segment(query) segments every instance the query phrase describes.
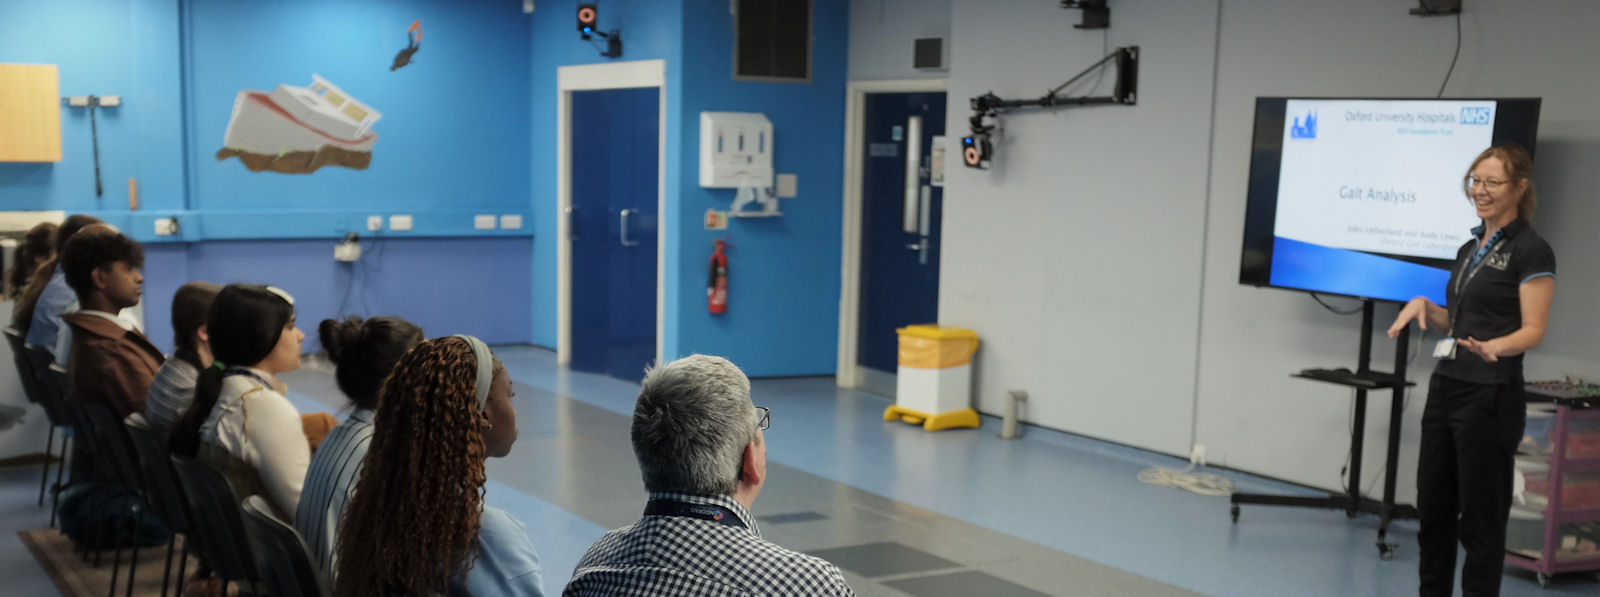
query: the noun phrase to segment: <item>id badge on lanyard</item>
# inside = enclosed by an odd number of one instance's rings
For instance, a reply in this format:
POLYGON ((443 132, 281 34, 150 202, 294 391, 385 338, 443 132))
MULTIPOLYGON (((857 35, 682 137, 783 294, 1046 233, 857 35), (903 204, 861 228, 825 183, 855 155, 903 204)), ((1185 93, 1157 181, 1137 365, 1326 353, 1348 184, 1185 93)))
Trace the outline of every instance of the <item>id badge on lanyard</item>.
POLYGON ((1482 268, 1497 255, 1498 250, 1504 241, 1503 237, 1493 244, 1481 259, 1480 258, 1474 266, 1470 260, 1464 263, 1462 269, 1458 274, 1455 286, 1455 301, 1450 310, 1451 328, 1447 336, 1436 343, 1432 357, 1441 360, 1450 360, 1455 358, 1458 342, 1454 335, 1454 328, 1456 317, 1460 312, 1463 299, 1463 293, 1471 281, 1482 268))

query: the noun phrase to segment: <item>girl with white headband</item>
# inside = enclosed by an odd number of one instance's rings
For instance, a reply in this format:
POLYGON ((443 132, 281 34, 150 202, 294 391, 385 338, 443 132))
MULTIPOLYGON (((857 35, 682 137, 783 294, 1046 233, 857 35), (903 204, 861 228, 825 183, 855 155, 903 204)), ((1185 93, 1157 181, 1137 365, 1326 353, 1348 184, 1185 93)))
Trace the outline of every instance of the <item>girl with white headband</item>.
POLYGON ((505 369, 482 342, 470 336, 454 336, 424 341, 403 356, 385 383, 364 468, 338 531, 334 595, 543 595, 539 560, 522 524, 504 511, 484 505, 485 458, 508 455, 517 437, 511 383, 505 369))
POLYGON ((234 283, 223 288, 213 301, 205 323, 216 365, 203 371, 196 383, 194 403, 175 427, 168 445, 175 453, 192 455, 228 476, 240 498, 260 493, 285 519, 295 514, 312 448, 301 414, 285 396, 286 388, 276 376, 299 368, 303 333, 297 328, 292 298, 283 290, 268 286, 234 283))

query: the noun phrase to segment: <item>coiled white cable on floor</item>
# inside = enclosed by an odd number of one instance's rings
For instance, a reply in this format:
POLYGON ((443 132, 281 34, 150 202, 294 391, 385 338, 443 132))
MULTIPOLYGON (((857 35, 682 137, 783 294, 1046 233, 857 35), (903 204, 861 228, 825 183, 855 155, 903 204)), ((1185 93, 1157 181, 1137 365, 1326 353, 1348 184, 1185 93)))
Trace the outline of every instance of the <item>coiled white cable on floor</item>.
POLYGON ((1143 483, 1180 488, 1198 494, 1216 496, 1227 496, 1238 492, 1237 485, 1230 479, 1213 473, 1192 473, 1195 467, 1192 465, 1184 470, 1161 467, 1153 467, 1140 472, 1137 478, 1143 483))

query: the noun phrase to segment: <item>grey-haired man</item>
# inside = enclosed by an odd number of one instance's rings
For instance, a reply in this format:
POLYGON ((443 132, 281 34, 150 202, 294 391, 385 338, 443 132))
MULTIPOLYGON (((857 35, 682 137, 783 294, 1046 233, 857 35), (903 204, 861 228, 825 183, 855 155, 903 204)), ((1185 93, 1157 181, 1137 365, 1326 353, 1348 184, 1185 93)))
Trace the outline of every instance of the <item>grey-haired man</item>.
POLYGON ((766 446, 763 433, 770 421, 767 409, 752 405, 749 381, 739 368, 721 357, 693 355, 647 371, 632 419, 631 439, 650 496, 642 518, 633 525, 610 531, 592 546, 579 563, 563 594, 568 596, 749 595, 854 595, 837 568, 825 560, 788 550, 762 539, 750 510, 766 479, 766 446))

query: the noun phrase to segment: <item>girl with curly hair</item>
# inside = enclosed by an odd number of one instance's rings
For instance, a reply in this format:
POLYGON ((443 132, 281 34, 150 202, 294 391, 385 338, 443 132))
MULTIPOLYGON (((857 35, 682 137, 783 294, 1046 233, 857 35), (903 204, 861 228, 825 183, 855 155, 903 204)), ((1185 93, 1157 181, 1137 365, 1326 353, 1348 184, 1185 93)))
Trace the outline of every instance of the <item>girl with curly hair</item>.
POLYGON ((404 355, 384 384, 372 440, 355 493, 347 507, 337 537, 336 596, 409 595, 543 595, 538 558, 522 524, 504 511, 484 505, 485 458, 507 456, 517 436, 511 384, 507 371, 480 340, 460 335, 425 341, 404 355))

